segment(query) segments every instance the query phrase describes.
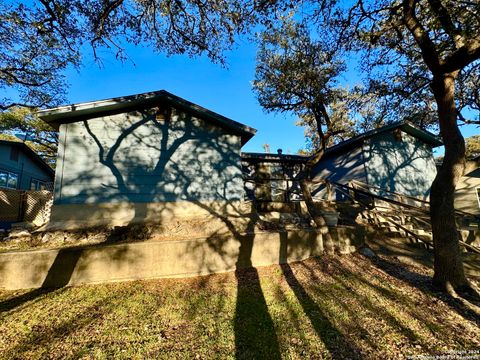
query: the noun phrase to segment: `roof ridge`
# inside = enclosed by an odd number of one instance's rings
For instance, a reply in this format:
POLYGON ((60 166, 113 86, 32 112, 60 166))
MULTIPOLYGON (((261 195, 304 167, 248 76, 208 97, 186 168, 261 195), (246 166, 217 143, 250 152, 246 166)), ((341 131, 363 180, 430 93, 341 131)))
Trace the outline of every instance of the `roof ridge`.
POLYGON ((207 120, 211 120, 218 125, 228 128, 235 132, 240 134, 242 139, 242 145, 246 143, 256 133, 256 129, 215 112, 162 89, 157 91, 136 94, 94 101, 74 104, 48 109, 41 110, 37 112, 39 118, 51 125, 57 126, 63 123, 80 121, 85 116, 119 110, 135 106, 149 105, 157 101, 168 101, 186 109, 207 120))

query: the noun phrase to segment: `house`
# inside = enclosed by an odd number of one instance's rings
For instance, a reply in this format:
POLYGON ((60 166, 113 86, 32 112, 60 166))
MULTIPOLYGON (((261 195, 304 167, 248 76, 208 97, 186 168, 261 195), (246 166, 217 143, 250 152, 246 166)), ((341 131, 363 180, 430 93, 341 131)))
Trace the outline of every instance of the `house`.
POLYGON ((0 188, 24 190, 43 190, 51 188, 54 178, 54 170, 47 164, 29 147, 25 143, 17 141, 0 140, 0 188))
MULTIPOLYGON (((423 199, 428 197, 431 184, 436 175, 436 170, 432 148, 442 145, 441 141, 434 135, 407 122, 397 122, 359 135, 328 148, 323 156, 313 168, 311 174, 313 181, 312 193, 317 200, 332 199, 332 194, 320 182, 325 179, 337 183, 346 184, 353 180, 375 187, 423 199)), ((295 178, 309 157, 302 155, 243 153, 242 158, 246 184, 247 197, 259 200, 276 201, 297 200, 301 197, 298 184, 295 178)), ((336 192, 335 197, 339 200, 346 199, 344 193, 336 192)))
MULTIPOLYGON (((436 175, 436 168, 432 148, 443 145, 438 137, 431 133, 421 129, 408 122, 397 122, 366 132, 328 148, 322 158, 314 167, 312 171, 313 180, 325 179, 346 185, 352 179, 368 185, 397 193, 422 199, 428 198, 431 185, 436 175)), ((318 199, 327 195, 321 185, 313 192, 318 199)), ((336 194, 337 198, 343 198, 342 194, 336 194)))
POLYGON ((455 209, 476 215, 480 215, 480 156, 466 161, 465 175, 461 177, 456 187, 455 196, 455 209))
POLYGON ((194 216, 243 201, 244 195, 241 162, 241 147, 255 134, 256 130, 199 106, 165 91, 153 92, 78 104, 40 111, 38 116, 59 131, 59 150, 55 175, 54 204, 51 217, 51 224, 61 224, 65 227, 106 224, 123 225, 133 222, 150 221, 160 222, 164 219, 182 216, 194 216))

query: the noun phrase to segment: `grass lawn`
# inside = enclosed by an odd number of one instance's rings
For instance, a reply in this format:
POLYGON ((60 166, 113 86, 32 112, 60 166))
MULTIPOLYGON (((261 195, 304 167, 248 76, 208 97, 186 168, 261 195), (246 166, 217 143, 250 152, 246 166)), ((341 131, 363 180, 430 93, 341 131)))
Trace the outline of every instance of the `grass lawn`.
POLYGON ((226 359, 230 358, 339 359, 396 359, 414 355, 438 354, 453 350, 480 350, 479 309, 431 291, 429 285, 429 269, 400 264, 389 258, 368 259, 358 254, 346 256, 328 256, 297 263, 187 279, 150 280, 47 290, 0 293, 0 357, 5 359, 20 358, 105 358, 226 359))

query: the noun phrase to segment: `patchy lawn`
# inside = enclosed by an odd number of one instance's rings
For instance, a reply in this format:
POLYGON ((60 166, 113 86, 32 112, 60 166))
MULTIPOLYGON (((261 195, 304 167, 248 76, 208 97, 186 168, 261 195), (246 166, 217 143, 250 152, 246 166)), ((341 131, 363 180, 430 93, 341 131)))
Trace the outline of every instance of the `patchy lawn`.
POLYGON ((275 266, 196 278, 141 281, 37 291, 0 293, 0 357, 7 359, 18 358, 198 358, 224 358, 347 359, 396 359, 414 355, 443 353, 453 350, 480 351, 479 309, 431 291, 429 287, 429 269, 404 265, 387 258, 369 259, 356 254, 348 256, 330 256, 282 266, 275 266))

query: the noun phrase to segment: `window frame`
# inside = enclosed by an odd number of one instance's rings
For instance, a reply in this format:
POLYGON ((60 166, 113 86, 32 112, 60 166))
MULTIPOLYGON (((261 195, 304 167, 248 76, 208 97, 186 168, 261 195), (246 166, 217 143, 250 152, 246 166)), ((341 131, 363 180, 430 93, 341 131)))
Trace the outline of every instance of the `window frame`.
POLYGON ((0 184, 0 188, 9 189, 18 189, 19 185, 19 174, 14 172, 9 171, 0 169, 0 173, 6 174, 7 175, 6 180, 6 184, 5 186, 0 184), (9 186, 10 180, 10 179, 12 176, 12 174, 15 178, 15 187, 13 187, 9 186))
POLYGON ((47 182, 39 179, 33 178, 31 178, 30 185, 30 190, 33 191, 37 191, 46 190, 47 188, 47 182), (36 183, 34 184, 36 184, 34 189, 32 189, 32 184, 36 183), (43 190, 42 188, 43 185, 43 190))

